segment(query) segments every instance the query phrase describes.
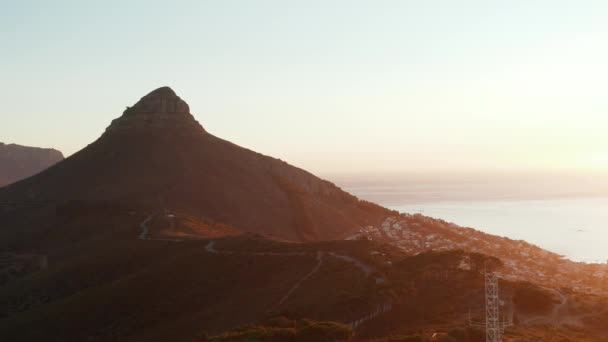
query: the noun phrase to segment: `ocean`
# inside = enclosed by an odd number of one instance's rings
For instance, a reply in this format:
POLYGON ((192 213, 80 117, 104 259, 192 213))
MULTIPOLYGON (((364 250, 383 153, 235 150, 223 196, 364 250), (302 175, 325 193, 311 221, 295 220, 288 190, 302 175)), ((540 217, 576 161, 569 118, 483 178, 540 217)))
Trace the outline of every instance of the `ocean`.
POLYGON ((461 226, 470 227, 492 234, 527 241, 576 261, 605 263, 608 259, 608 181, 595 175, 577 176, 545 176, 537 175, 525 177, 436 177, 431 175, 411 177, 342 177, 336 183, 348 191, 363 199, 369 200, 401 212, 418 213, 452 222, 461 226))

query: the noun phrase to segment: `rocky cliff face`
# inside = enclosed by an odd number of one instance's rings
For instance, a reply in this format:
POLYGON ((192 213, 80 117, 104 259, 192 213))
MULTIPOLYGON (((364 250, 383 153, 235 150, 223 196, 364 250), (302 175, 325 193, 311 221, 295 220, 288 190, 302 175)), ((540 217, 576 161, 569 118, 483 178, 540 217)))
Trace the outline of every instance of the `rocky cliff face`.
POLYGON ((61 152, 53 149, 31 147, 12 144, 8 144, 0 143, 0 187, 31 176, 41 171, 62 160, 63 156, 61 152))
MULTIPOLYGON (((204 129, 190 112, 189 105, 183 100, 169 87, 161 87, 144 96, 134 105, 126 109, 121 117, 114 120, 106 129, 104 136, 131 134, 135 136, 141 134, 152 134, 163 135, 168 133, 183 136, 204 134, 210 137, 204 129)), ((270 174, 281 179, 288 181, 300 190, 313 194, 319 194, 328 195, 332 190, 332 184, 311 176, 308 172, 295 168, 282 161, 246 150, 256 157, 256 163, 270 174)))
POLYGON ((144 97, 132 107, 129 107, 124 111, 122 116, 112 121, 111 125, 106 130, 106 134, 123 133, 134 133, 150 131, 150 132, 162 130, 165 131, 170 130, 179 132, 181 134, 194 134, 204 132, 203 128, 194 118, 190 113, 188 104, 184 101, 169 87, 162 87, 153 91, 144 97))

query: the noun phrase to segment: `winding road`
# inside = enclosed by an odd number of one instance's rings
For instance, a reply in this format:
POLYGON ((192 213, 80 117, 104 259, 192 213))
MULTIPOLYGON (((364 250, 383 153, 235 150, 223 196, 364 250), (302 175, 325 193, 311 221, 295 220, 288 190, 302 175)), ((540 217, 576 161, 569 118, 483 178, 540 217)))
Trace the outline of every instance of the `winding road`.
MULTIPOLYGON (((317 262, 313 269, 296 282, 280 300, 277 305, 277 307, 281 306, 295 291, 299 289, 304 282, 312 277, 322 267, 324 260, 326 254, 339 259, 345 262, 352 263, 364 273, 366 277, 377 273, 376 269, 351 256, 343 255, 332 252, 317 251, 315 254, 317 262)), ((312 253, 300 252, 246 252, 217 250, 215 246, 216 240, 210 240, 205 246, 205 251, 211 254, 247 255, 266 256, 302 256, 313 255, 312 253)), ((374 318, 383 313, 392 310, 392 302, 387 302, 378 305, 374 311, 348 324, 354 329, 361 324, 374 318)), ((179 242, 184 241, 177 239, 150 238, 150 230, 148 224, 153 219, 156 214, 151 214, 140 224, 141 232, 138 238, 141 240, 149 240, 179 242)), ((386 276, 378 275, 375 277, 376 283, 382 283, 387 282, 386 276)))
POLYGON ((148 223, 154 218, 155 214, 151 214, 153 215, 150 215, 140 224, 141 232, 138 238, 141 240, 162 241, 179 242, 183 241, 179 239, 161 238, 151 238, 149 237, 149 233, 150 229, 149 228, 148 223))

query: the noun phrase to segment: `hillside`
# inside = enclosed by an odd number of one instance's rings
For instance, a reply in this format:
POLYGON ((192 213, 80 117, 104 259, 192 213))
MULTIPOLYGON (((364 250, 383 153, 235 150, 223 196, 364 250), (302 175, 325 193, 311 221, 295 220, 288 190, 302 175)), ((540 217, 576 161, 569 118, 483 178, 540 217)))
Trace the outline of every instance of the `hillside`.
POLYGON ((239 237, 199 240, 168 241, 151 239, 138 239, 145 216, 124 213, 90 212, 85 215, 72 218, 47 237, 53 241, 48 245, 63 247, 55 249, 35 248, 36 253, 43 253, 48 259, 48 267, 15 278, 0 289, 0 340, 21 341, 112 340, 118 337, 131 341, 192 341, 202 332, 215 333, 264 318, 271 312, 288 312, 296 316, 350 322, 364 316, 390 295, 381 291, 382 284, 376 284, 376 275, 369 274, 358 264, 342 257, 356 257, 362 246, 357 242, 331 242, 315 244, 297 244, 272 241, 249 235, 239 237), (77 231, 84 226, 90 232, 86 237, 78 237, 77 231), (59 239, 70 243, 59 243, 59 239))
POLYGON ((95 205, 100 202, 136 206, 153 211, 172 210, 226 224, 242 231, 254 232, 277 238, 295 241, 341 238, 366 225, 378 222, 390 211, 379 206, 358 199, 332 184, 283 161, 260 154, 218 138, 207 132, 191 115, 187 104, 168 87, 162 87, 148 94, 113 121, 100 138, 80 151, 38 175, 0 190, 0 201, 50 203, 60 205, 70 201, 83 201, 95 205))
MULTIPOLYGON (((269 331, 268 320, 297 327, 306 319, 340 322, 354 329, 357 340, 398 340, 418 336, 429 338, 436 333, 478 337, 481 332, 468 329, 468 314, 471 309, 477 319, 483 316, 483 268, 492 264, 502 273, 506 267, 500 260, 482 254, 453 250, 423 252, 415 255, 397 246, 367 239, 294 243, 269 240, 253 234, 240 235, 232 227, 178 213, 140 213, 137 209, 112 206, 80 206, 73 204, 55 210, 56 222, 46 228, 38 241, 24 241, 13 247, 11 255, 3 255, 2 271, 12 276, 0 289, 0 339, 14 341, 79 341, 83 340, 106 341, 125 339, 132 341, 196 341, 204 333, 219 341, 230 341, 220 336, 235 336, 234 327, 257 323, 262 327, 238 329, 239 333, 269 331)), ((506 336, 525 341, 540 340, 548 336, 575 341, 602 341, 608 334, 603 327, 608 320, 607 299, 570 290, 547 288, 503 279, 500 283, 503 315, 512 315, 515 325, 507 330, 506 336)), ((12 214, 42 210, 24 207, 13 209, 12 214)), ((441 229, 427 224, 425 229, 439 233, 441 229)))
POLYGON ((8 144, 0 143, 0 187, 10 184, 38 173, 63 159, 62 153, 54 149, 23 146, 15 144, 8 144))
MULTIPOLYGON (((298 327, 307 319, 338 322, 350 327, 358 340, 395 339, 418 335, 430 337, 435 333, 480 336, 480 331, 468 329, 468 313, 472 310, 474 317, 483 317, 483 282, 482 265, 501 268, 500 259, 461 251, 427 252, 412 256, 393 246, 368 240, 334 241, 298 243, 278 242, 249 234, 231 237, 202 239, 185 237, 167 239, 159 235, 171 224, 158 218, 147 221, 150 216, 106 211, 89 213, 66 221, 55 238, 71 241, 62 248, 44 251, 49 265, 14 279, 0 289, 0 339, 14 341, 111 341, 116 340, 143 341, 198 341, 203 334, 219 336, 211 340, 230 341, 226 336, 241 336, 247 331, 255 335, 271 329, 267 326, 298 327), (142 221, 150 223, 150 238, 141 238, 142 221), (84 226, 92 233, 83 240, 73 233, 84 226), (229 333, 239 325, 248 327, 229 333)), ((529 284, 501 280, 501 294, 506 306, 501 309, 504 315, 512 317, 515 325, 507 330, 506 337, 525 337, 524 342, 535 336, 560 336, 578 341, 601 341, 607 333, 604 328, 608 315, 602 308, 608 301, 604 298, 549 290, 529 284)), ((209 225, 189 218, 189 226, 209 225)))
POLYGON ((514 240, 485 233, 471 228, 461 227, 456 224, 418 214, 403 214, 388 217, 379 225, 367 226, 349 238, 352 239, 364 237, 373 240, 392 244, 400 248, 407 253, 412 254, 433 250, 439 251, 456 250, 460 249, 465 251, 481 253, 500 258, 504 263, 504 268, 500 271, 503 278, 515 281, 530 281, 557 289, 562 288, 568 288, 580 292, 608 296, 608 264, 592 264, 572 261, 561 256, 521 240, 514 240))

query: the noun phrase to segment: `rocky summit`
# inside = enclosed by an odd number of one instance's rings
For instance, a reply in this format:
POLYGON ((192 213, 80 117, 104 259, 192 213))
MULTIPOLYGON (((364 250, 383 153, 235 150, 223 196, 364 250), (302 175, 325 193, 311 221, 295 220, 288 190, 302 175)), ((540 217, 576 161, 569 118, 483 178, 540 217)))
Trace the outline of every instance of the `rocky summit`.
POLYGON ((183 134, 188 133, 204 132, 203 128, 194 118, 190 112, 188 104, 184 101, 169 87, 161 87, 151 92, 142 98, 132 107, 127 107, 122 116, 112 121, 111 125, 106 129, 106 133, 115 133, 153 131, 160 129, 173 129, 183 134))

